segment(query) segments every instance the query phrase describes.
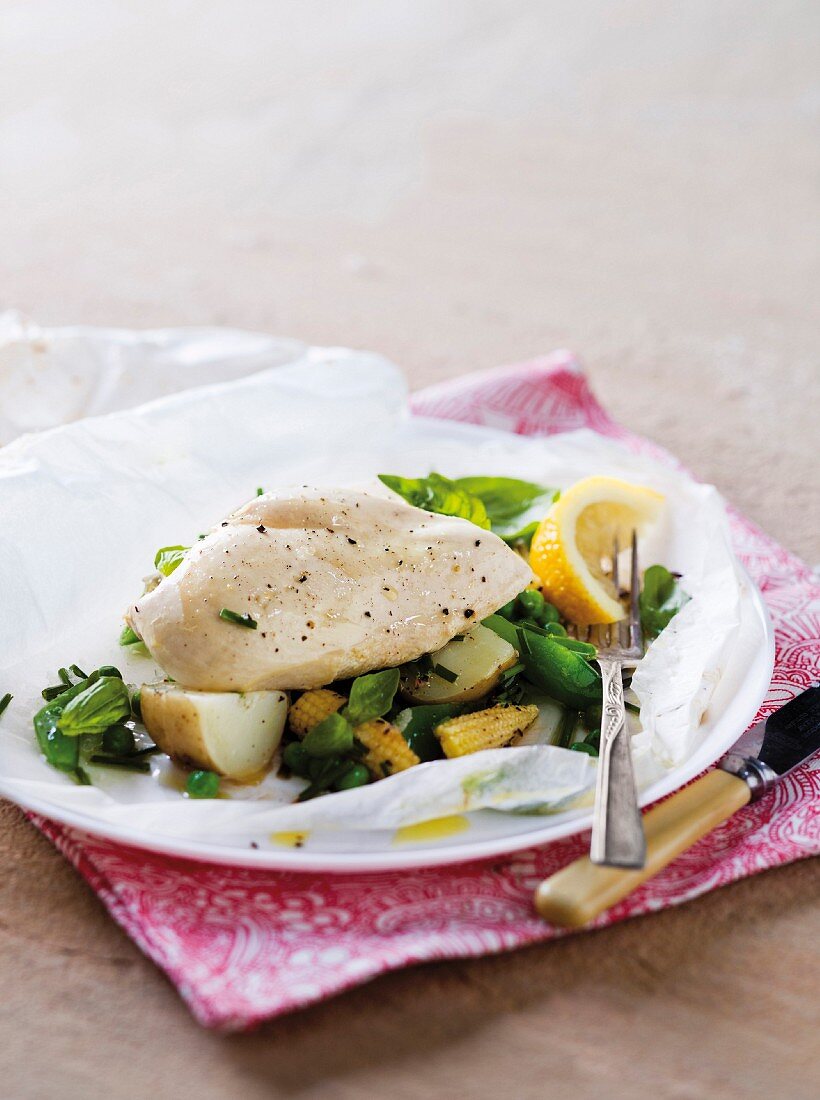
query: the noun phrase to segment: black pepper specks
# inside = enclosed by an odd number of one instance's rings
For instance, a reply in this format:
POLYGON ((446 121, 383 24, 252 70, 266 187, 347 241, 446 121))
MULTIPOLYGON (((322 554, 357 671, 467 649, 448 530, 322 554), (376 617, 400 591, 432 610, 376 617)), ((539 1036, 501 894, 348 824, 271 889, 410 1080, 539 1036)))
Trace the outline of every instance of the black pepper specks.
POLYGON ((357 541, 354 539, 348 536, 347 540, 350 545, 357 545, 357 541))
POLYGON ((465 618, 469 618, 474 617, 475 613, 474 609, 467 608, 469 609, 465 609, 463 613, 465 618))
POLYGON ((266 529, 264 525, 260 524, 256 529, 259 533, 265 533, 266 529))
POLYGON ((449 616, 450 613, 449 608, 443 608, 441 613, 445 616, 449 616))
POLYGON ((475 541, 475 546, 478 547, 481 545, 481 541, 482 540, 478 539, 476 540, 475 541))

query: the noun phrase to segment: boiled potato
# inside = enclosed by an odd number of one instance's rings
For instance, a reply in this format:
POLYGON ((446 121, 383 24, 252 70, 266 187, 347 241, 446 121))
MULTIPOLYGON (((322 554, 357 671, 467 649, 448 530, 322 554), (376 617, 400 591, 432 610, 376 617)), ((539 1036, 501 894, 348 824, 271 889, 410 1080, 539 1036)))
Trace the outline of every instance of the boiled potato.
POLYGON ((408 665, 402 670, 401 689, 404 696, 415 704, 434 704, 472 701, 486 695, 496 686, 502 673, 516 662, 518 654, 513 646, 491 630, 480 624, 461 638, 452 640, 441 649, 429 655, 434 666, 441 666, 456 678, 452 681, 434 671, 419 675, 418 665, 408 665))
POLYGON ((171 683, 143 684, 140 697, 142 718, 148 732, 162 751, 184 765, 212 771, 228 778, 243 780, 256 776, 268 766, 282 736, 288 708, 288 698, 283 691, 264 691, 236 693, 187 690, 171 683))

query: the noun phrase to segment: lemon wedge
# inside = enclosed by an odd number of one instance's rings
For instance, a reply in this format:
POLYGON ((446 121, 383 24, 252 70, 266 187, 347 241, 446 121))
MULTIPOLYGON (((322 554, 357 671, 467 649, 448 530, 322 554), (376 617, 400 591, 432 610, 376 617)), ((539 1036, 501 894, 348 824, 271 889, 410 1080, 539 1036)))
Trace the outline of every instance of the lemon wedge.
POLYGON ((663 495, 648 488, 607 476, 593 476, 579 481, 562 493, 540 525, 532 541, 529 564, 540 581, 544 595, 570 621, 580 625, 615 622, 624 617, 625 611, 618 599, 612 582, 602 569, 602 559, 610 559, 615 536, 622 550, 630 545, 633 530, 641 532, 659 518, 664 499, 663 495))

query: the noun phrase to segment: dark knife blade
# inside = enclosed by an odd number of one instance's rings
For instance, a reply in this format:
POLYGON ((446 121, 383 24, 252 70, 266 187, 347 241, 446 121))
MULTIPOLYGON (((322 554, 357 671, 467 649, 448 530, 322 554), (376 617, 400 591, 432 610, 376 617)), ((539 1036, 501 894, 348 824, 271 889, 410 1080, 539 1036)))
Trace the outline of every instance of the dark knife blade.
POLYGON ((730 751, 719 763, 719 767, 745 780, 752 790, 753 797, 759 797, 776 781, 820 751, 820 684, 805 690, 766 719, 756 724, 743 734, 730 751))

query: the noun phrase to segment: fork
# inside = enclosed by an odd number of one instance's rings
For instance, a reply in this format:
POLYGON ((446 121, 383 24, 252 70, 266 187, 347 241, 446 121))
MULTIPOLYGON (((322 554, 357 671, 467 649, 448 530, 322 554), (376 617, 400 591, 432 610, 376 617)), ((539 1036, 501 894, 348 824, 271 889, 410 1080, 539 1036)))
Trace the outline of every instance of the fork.
MULTIPOLYGON (((637 534, 633 530, 631 546, 629 617, 614 624, 599 624, 586 628, 584 640, 592 641, 598 649, 598 661, 602 674, 603 706, 590 853, 592 863, 625 868, 643 868, 646 856, 646 843, 640 810, 638 805, 623 692, 622 670, 637 665, 643 655, 643 644, 639 607, 639 576, 637 534)), ((620 593, 618 574, 619 543, 616 536, 613 547, 612 578, 616 591, 620 593)))

